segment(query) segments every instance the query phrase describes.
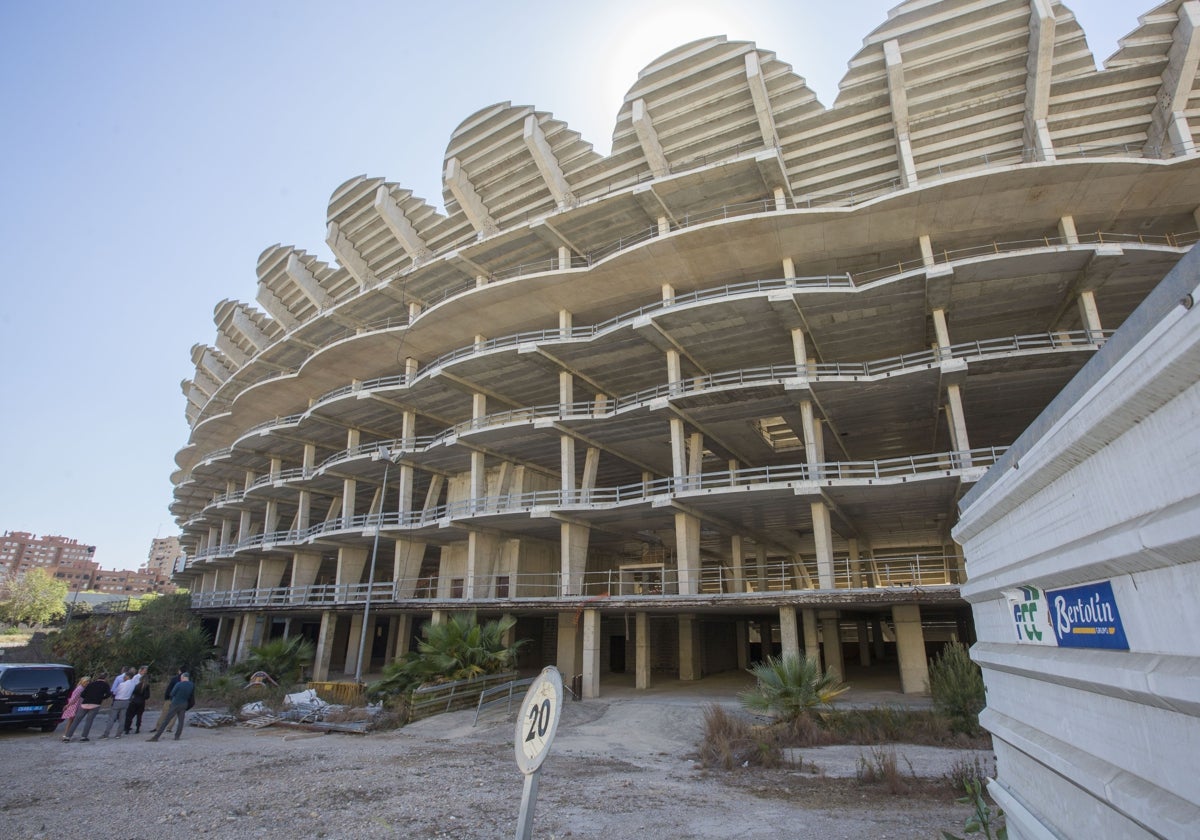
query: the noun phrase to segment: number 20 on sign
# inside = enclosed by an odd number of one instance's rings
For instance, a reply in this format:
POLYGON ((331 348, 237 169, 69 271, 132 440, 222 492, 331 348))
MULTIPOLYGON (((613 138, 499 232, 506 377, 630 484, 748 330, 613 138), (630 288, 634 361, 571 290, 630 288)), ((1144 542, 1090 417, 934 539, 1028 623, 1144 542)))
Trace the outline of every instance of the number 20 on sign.
POLYGON ((532 821, 536 798, 538 775, 556 732, 563 705, 563 686, 561 674, 555 667, 546 667, 529 687, 516 722, 514 741, 516 763, 525 776, 518 828, 516 834, 517 840, 526 840, 532 836, 532 821))

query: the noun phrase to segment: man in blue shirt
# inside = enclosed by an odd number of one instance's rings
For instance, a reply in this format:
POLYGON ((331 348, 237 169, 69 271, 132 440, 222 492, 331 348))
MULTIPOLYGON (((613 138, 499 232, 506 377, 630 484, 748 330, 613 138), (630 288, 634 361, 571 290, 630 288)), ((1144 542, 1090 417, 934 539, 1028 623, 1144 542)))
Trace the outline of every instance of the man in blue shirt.
POLYGON ((186 711, 190 707, 194 692, 194 685, 191 681, 188 673, 184 672, 179 675, 179 681, 170 691, 170 705, 167 711, 161 718, 155 733, 148 741, 158 741, 161 735, 170 724, 172 718, 177 719, 177 726, 175 732, 174 739, 179 740, 183 730, 186 711))

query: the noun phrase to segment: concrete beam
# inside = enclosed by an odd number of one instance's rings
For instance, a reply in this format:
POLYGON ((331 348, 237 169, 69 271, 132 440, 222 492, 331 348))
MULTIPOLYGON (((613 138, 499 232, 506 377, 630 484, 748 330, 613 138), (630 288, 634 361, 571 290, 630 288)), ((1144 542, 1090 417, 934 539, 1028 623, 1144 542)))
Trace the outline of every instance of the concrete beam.
POLYGON ((457 158, 452 157, 447 161, 444 176, 445 183, 460 206, 468 221, 476 231, 480 238, 492 235, 498 232, 498 226, 472 184, 457 158))
POLYGON ((670 167, 663 150, 644 100, 639 98, 632 103, 632 124, 652 175, 656 178, 660 178, 670 174, 670 167))
POLYGON ((902 184, 906 188, 916 186, 917 180, 909 133, 907 97, 902 59, 899 42, 893 39, 885 42, 883 46, 892 111, 898 161, 902 184))
POLYGON ((308 268, 299 259, 293 251, 288 255, 285 270, 288 277, 313 304, 317 309, 322 310, 327 308, 334 302, 328 294, 321 286, 317 279, 308 268))
POLYGON ((779 143, 771 105, 762 72, 757 52, 750 52, 745 55, 745 71, 748 85, 754 105, 756 117, 764 145, 771 147, 778 146, 779 143))
POLYGON ((524 121, 523 139, 541 175, 557 205, 561 208, 574 204, 576 199, 553 151, 545 137, 536 115, 530 114, 524 121))
POLYGON ((1161 82, 1147 135, 1147 147, 1158 147, 1158 157, 1196 155, 1196 148, 1186 114, 1188 103, 1200 63, 1200 38, 1196 35, 1200 22, 1200 0, 1189 0, 1180 6, 1178 13, 1179 22, 1174 30, 1172 44, 1167 55, 1168 63, 1161 76, 1161 82))
POLYGON ((268 288, 264 285, 260 285, 256 300, 269 315, 289 332, 299 326, 301 322, 294 316, 283 302, 268 288))
POLYGON ((1030 0, 1029 41, 1027 67, 1023 146, 1031 150, 1036 161, 1054 161, 1055 156, 1047 122, 1053 67, 1053 57, 1056 21, 1049 0, 1030 0))
POLYGON ((250 317, 244 304, 239 303, 234 306, 232 317, 232 327, 246 339, 249 343, 255 347, 256 351, 260 351, 270 344, 270 339, 254 322, 250 317))
POLYGON ((415 265, 431 257, 432 252, 392 196, 386 185, 381 185, 376 192, 374 200, 374 207, 386 225, 405 250, 415 265))
POLYGON ((360 290, 379 284, 379 280, 348 237, 341 230, 336 222, 330 221, 327 227, 326 243, 341 264, 357 282, 360 290))

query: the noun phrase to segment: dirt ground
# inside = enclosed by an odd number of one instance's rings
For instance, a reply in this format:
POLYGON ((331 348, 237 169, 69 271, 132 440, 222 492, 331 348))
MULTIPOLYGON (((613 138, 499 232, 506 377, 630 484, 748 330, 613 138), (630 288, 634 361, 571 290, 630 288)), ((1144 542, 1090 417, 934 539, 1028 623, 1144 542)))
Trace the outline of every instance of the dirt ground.
MULTIPOLYGON (((472 727, 473 711, 435 717, 397 731, 364 735, 306 733, 278 727, 187 727, 180 741, 145 742, 149 733, 117 739, 62 743, 60 733, 0 732, 0 836, 14 840, 79 836, 176 840, 198 837, 281 838, 512 838, 515 833, 524 780, 514 761, 513 718, 494 715, 472 727)), ((933 781, 913 782, 913 792, 894 796, 881 785, 865 785, 853 778, 861 747, 839 747, 801 752, 801 765, 780 769, 705 770, 696 763, 704 703, 693 697, 629 696, 565 703, 558 732, 540 775, 533 834, 534 838, 935 838, 942 829, 959 831, 967 814, 946 785, 933 781)), ((963 752, 897 745, 898 764, 926 776, 943 776, 963 752)))

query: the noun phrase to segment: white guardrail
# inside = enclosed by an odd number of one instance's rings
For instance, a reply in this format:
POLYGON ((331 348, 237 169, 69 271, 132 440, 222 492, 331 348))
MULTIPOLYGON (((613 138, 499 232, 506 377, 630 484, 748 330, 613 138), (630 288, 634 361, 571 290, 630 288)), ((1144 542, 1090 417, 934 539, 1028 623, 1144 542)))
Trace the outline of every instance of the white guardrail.
MULTIPOLYGON (((636 563, 612 569, 584 573, 575 592, 563 584, 559 573, 516 573, 454 578, 422 577, 362 584, 328 584, 199 592, 192 593, 192 608, 326 607, 370 602, 379 605, 417 601, 489 600, 508 601, 555 599, 561 597, 657 599, 680 596, 679 570, 663 563, 636 563)), ((848 557, 835 558, 832 589, 887 589, 960 585, 964 581, 954 555, 915 554, 882 558, 863 558, 853 565, 848 557)), ((701 569, 696 596, 812 591, 817 589, 817 571, 811 560, 808 564, 780 563, 747 565, 739 576, 730 567, 708 564, 701 569)))

